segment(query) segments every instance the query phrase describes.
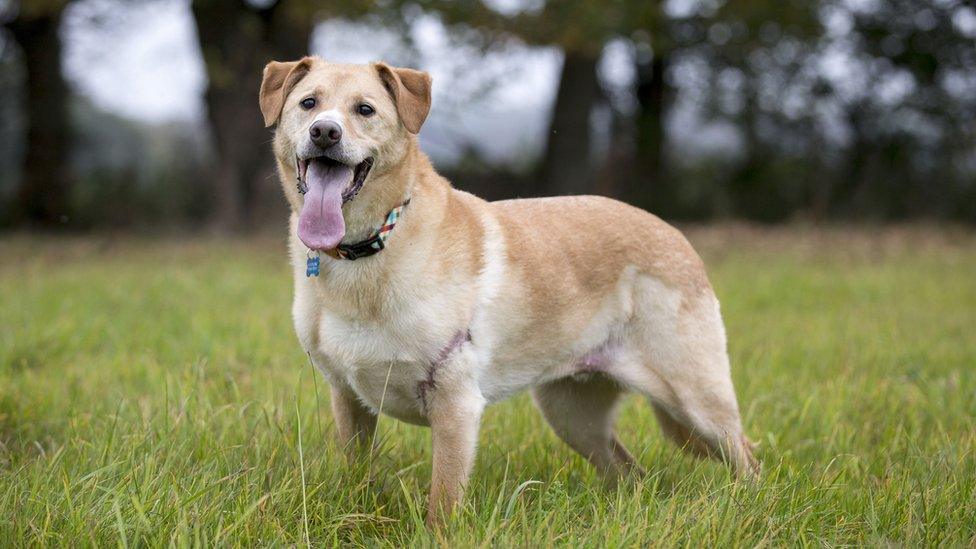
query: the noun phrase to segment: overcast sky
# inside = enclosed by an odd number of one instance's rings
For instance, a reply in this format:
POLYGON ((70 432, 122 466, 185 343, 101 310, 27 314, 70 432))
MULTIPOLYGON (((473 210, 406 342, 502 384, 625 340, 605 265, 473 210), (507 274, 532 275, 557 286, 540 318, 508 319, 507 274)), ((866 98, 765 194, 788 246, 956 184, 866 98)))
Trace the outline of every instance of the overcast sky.
POLYGON ((173 0, 139 3, 124 3, 102 0, 82 0, 71 5, 65 17, 63 30, 65 41, 65 71, 77 90, 86 95, 101 107, 142 121, 199 120, 203 113, 202 100, 206 79, 195 34, 195 29, 188 0, 173 0))

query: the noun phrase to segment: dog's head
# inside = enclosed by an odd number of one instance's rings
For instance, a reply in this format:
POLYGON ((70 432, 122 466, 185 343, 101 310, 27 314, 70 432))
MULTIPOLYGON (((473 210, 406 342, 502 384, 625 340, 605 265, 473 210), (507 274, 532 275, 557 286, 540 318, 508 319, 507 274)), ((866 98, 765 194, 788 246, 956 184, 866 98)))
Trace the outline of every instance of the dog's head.
POLYGON ((289 200, 299 213, 298 236, 310 249, 323 250, 335 248, 345 235, 344 205, 360 197, 364 199, 382 189, 371 189, 371 183, 401 162, 414 135, 418 133, 429 111, 431 100, 431 79, 427 73, 378 63, 370 65, 350 65, 329 63, 317 58, 307 57, 295 62, 271 62, 265 68, 260 94, 260 106, 267 126, 276 126, 275 151, 284 179, 299 180, 298 188, 293 184, 284 185, 289 200))

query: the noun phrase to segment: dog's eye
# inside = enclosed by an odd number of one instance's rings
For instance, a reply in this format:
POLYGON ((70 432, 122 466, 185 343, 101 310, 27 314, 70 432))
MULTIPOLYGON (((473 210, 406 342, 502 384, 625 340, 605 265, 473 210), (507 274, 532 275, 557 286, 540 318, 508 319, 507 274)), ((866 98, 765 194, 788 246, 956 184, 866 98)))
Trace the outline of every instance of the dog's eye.
POLYGON ((366 117, 370 116, 375 113, 375 109, 369 104, 363 103, 358 106, 357 109, 358 114, 362 115, 362 116, 366 117))
POLYGON ((310 110, 315 107, 316 103, 315 98, 310 98, 303 99, 300 104, 304 110, 310 110))

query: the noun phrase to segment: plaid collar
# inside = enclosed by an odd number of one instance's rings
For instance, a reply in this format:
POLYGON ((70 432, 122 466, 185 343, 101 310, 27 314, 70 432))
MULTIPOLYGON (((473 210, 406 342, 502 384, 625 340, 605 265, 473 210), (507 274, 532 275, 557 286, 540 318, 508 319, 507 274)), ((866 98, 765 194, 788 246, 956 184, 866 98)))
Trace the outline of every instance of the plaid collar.
MULTIPOLYGON (((409 198, 388 213, 383 224, 377 232, 365 240, 351 244, 339 244, 336 248, 324 251, 328 255, 336 259, 354 260, 374 255, 385 248, 385 243, 400 217, 404 209, 410 202, 409 198)), ((319 259, 317 254, 308 256, 307 265, 307 276, 317 276, 319 272, 319 259)))

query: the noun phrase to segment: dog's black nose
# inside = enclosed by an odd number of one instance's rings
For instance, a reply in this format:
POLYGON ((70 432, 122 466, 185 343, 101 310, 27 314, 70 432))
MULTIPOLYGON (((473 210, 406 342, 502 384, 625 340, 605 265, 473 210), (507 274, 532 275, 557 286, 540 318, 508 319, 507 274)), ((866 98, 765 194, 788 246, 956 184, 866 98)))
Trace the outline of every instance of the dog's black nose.
POLYGON ((309 130, 311 138, 314 144, 323 149, 330 147, 338 142, 341 138, 342 134, 342 130, 338 123, 331 120, 318 120, 313 123, 309 130))

